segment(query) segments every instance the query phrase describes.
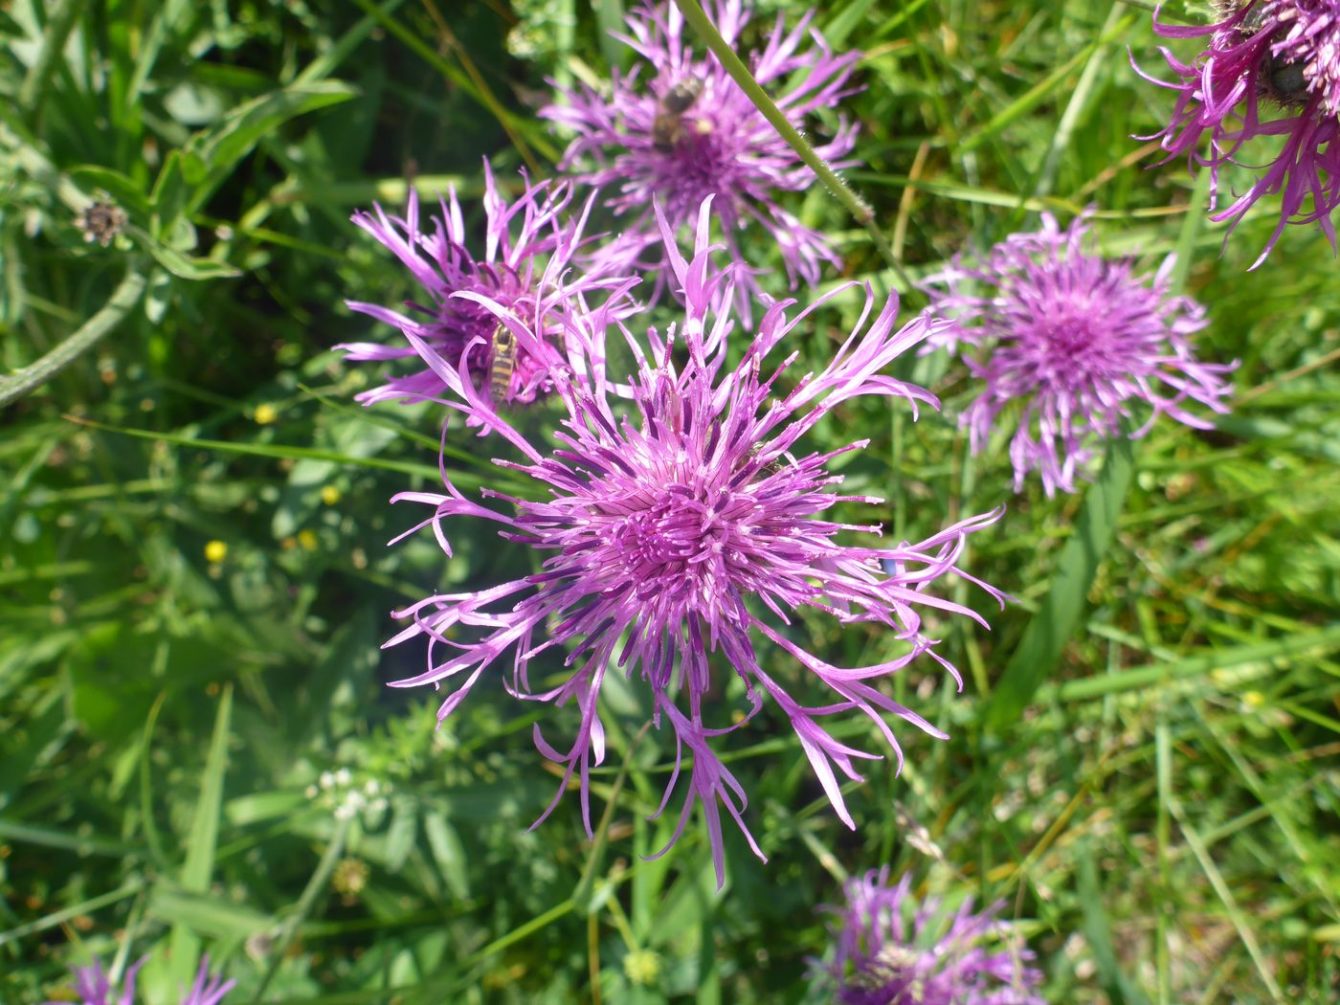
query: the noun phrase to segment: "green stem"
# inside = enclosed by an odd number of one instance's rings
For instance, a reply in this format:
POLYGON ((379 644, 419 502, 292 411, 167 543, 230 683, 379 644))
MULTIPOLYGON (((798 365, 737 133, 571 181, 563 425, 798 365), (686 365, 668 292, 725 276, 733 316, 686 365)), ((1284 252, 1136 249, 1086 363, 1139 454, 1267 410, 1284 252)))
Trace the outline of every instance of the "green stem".
POLYGON ((790 122, 767 93, 754 78, 744 63, 717 30, 696 0, 673 0, 687 21, 754 105, 781 137, 824 184, 832 194, 868 232, 875 247, 907 290, 915 288, 876 221, 874 211, 829 165, 790 122))
POLYGON ((335 868, 344 851, 353 816, 348 816, 338 821, 335 831, 315 871, 310 878, 293 912, 282 924, 278 935, 269 951, 270 963, 253 998, 253 1002, 260 1002, 283 960, 302 923, 311 913, 319 895, 325 891, 335 868))
POLYGON ((4 407, 46 383, 115 328, 135 306, 144 292, 147 280, 137 272, 132 270, 121 282, 105 305, 74 333, 34 363, 7 377, 0 377, 0 407, 4 407))

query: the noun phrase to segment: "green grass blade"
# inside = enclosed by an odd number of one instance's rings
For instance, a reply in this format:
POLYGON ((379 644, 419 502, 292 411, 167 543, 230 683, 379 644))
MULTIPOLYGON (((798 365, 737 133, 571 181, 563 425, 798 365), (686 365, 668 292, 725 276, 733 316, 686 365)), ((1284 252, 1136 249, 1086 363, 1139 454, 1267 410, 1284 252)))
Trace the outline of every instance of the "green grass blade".
MULTIPOLYGON (((227 765, 227 749, 230 736, 233 687, 229 682, 222 690, 193 819, 184 862, 179 879, 182 890, 188 893, 204 893, 208 891, 214 869, 220 825, 224 778, 227 765)), ((172 929, 170 967, 172 979, 182 986, 188 984, 194 971, 199 948, 198 939, 190 929, 179 923, 172 929)))
POLYGON ((1060 89, 1069 76, 1088 62, 1095 52, 1126 32, 1135 22, 1133 15, 1124 18, 1110 30, 1054 70, 1041 81, 995 115, 979 129, 965 137, 957 152, 961 155, 972 151, 1016 122, 1043 102, 1055 91, 1060 89))
POLYGON ((1132 443, 1120 434, 1110 444, 1102 471, 1089 489, 1073 536, 1061 553, 1047 598, 1029 623, 988 704, 984 719, 987 730, 1000 732, 1016 722, 1045 679, 1055 670, 1064 648, 1079 623, 1085 605, 1087 592, 1112 539, 1134 467, 1132 443))
POLYGON ((1254 663, 1264 663, 1305 653, 1319 654, 1340 649, 1340 623, 1308 632, 1298 633, 1261 643, 1254 643, 1192 656, 1178 661, 1148 664, 1109 674, 1070 681, 1042 690, 1047 699, 1054 697, 1062 702, 1083 701, 1172 681, 1207 675, 1213 671, 1254 663))

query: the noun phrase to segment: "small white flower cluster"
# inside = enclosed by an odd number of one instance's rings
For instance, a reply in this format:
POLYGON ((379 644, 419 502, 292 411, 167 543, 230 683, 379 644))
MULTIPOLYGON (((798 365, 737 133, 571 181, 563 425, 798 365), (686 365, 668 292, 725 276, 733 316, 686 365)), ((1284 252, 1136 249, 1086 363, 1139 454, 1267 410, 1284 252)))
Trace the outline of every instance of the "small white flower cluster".
POLYGON ((344 822, 365 811, 372 817, 378 817, 386 811, 388 804, 386 797, 391 787, 375 779, 368 779, 360 785, 356 784, 352 772, 345 766, 334 771, 326 770, 321 773, 316 783, 307 786, 305 793, 310 800, 321 800, 324 804, 333 807, 334 818, 344 822))

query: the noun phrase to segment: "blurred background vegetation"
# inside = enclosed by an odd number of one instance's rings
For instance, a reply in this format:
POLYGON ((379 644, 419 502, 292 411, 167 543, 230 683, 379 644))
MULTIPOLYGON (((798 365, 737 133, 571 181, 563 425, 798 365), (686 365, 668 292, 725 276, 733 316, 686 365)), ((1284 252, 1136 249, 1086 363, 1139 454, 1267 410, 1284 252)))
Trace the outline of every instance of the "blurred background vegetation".
MULTIPOLYGON (((947 744, 907 733, 905 772, 877 763, 847 798, 860 827, 853 835, 831 813, 783 719, 765 714, 733 744, 730 763, 752 795, 748 819, 771 861, 759 864, 732 834, 727 889, 716 892, 698 818, 670 856, 646 862, 668 833, 654 810, 672 747, 652 732, 619 771, 646 710, 637 688, 609 684, 610 762, 598 778, 600 840, 587 842, 573 801, 530 832, 556 781, 529 742, 534 713, 483 691, 436 733, 432 694, 385 688, 420 659, 410 646, 381 655, 391 608, 447 585, 486 584, 527 569, 531 557, 459 528, 449 562, 428 537, 383 547, 418 517, 386 505, 393 492, 435 483, 439 416, 422 408, 353 406, 370 375, 339 363, 335 342, 390 337, 344 307, 345 298, 395 304, 413 292, 391 257, 347 222, 352 209, 457 187, 476 222, 484 157, 510 185, 521 166, 545 178, 565 141, 535 116, 555 80, 598 79, 628 55, 602 29, 620 22, 619 0, 100 0, 14 0, 0 7, 0 373, 27 366, 108 305, 131 304, 114 330, 42 389, 0 413, 0 1002, 30 1003, 61 994, 68 964, 153 954, 141 978, 149 1002, 171 1001, 204 950, 240 984, 230 1001, 317 1002, 822 1001, 806 975, 829 944, 821 905, 838 900, 842 877, 884 864, 915 871, 918 891, 997 900, 1025 926, 1055 1002, 1333 1002, 1340 983, 1340 446, 1340 291, 1334 256, 1316 227, 1291 228, 1262 269, 1246 272, 1273 225, 1268 206, 1231 237, 1203 219, 1204 186, 1134 138, 1161 126, 1170 103, 1127 65, 1159 66, 1147 9, 1074 0, 834 0, 817 19, 834 48, 862 46, 859 169, 851 172, 913 275, 1054 213, 1095 206, 1103 249, 1154 265, 1177 247, 1187 291, 1210 307, 1205 356, 1241 360, 1235 411, 1210 434, 1162 423, 1131 452, 1115 451, 1089 499, 1012 495, 1003 448, 970 461, 953 419, 975 389, 940 356, 904 363, 946 399, 941 416, 863 402, 817 433, 817 444, 873 439, 845 468, 849 489, 888 497, 887 511, 862 514, 915 541, 955 517, 1009 503, 1005 521, 974 539, 969 569, 1018 598, 985 632, 947 623, 947 652, 968 678, 963 696, 930 664, 897 682, 906 701, 954 735, 947 744), (128 216, 127 232, 106 247, 84 241, 77 215, 92 197, 114 200, 128 216)), ((837 240, 848 277, 894 286, 860 230, 817 188, 794 208, 837 240)), ((829 660, 872 660, 890 643, 874 630, 817 620, 796 627, 829 660)), ((486 484, 496 444, 456 432, 456 484, 486 484)), ((818 368, 854 314, 847 301, 806 332, 801 351, 818 368)), ((858 745, 878 745, 869 726, 852 719, 838 734, 858 745)), ((1197 21, 1205 10, 1171 3, 1166 17, 1197 21)), ((753 242, 753 265, 775 265, 775 249, 753 242)), ((804 2, 759 3, 796 19, 804 2)))

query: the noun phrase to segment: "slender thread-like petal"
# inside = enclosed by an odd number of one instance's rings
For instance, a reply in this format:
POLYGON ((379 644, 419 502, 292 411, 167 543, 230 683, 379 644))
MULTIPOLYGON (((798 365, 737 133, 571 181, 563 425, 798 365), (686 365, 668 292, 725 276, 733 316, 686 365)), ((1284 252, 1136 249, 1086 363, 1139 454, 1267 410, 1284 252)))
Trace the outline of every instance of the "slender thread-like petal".
MULTIPOLYGON (((129 967, 120 985, 119 993, 99 961, 94 961, 90 966, 72 968, 73 989, 78 1005, 135 1005, 137 974, 149 959, 146 955, 129 967)), ((227 993, 234 988, 236 981, 209 975, 209 958, 206 954, 201 960, 197 973, 190 987, 184 991, 179 1005, 221 1005, 227 993)), ((70 1005, 70 998, 46 1002, 46 1005, 70 1005)))

